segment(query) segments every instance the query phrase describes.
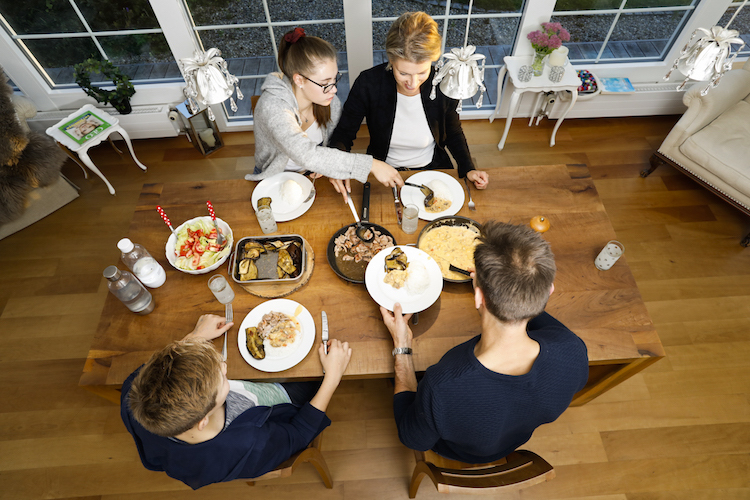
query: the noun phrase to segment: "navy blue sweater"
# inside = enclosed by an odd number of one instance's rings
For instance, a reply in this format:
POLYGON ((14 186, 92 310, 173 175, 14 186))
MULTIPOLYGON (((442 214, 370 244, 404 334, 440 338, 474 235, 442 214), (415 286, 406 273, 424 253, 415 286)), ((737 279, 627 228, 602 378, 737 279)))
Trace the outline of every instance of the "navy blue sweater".
POLYGON ((155 435, 143 428, 133 417, 128 408, 128 396, 132 382, 138 369, 123 384, 121 402, 121 417, 127 429, 134 438, 142 463, 148 470, 161 471, 195 489, 209 484, 243 478, 255 478, 274 469, 298 451, 302 450, 331 422, 325 414, 308 403, 299 408, 287 403, 273 406, 256 406, 245 411, 232 421, 229 426, 211 440, 196 444, 188 444, 155 435))
POLYGON ((402 392, 394 395, 394 413, 401 442, 409 448, 422 451, 430 449, 445 457, 470 463, 485 463, 502 458, 529 440, 538 425, 554 421, 569 405, 575 393, 583 388, 588 379, 588 362, 586 346, 580 338, 546 312, 528 323, 528 335, 540 344, 540 352, 529 373, 518 376, 504 375, 487 369, 475 358, 474 349, 480 335, 449 350, 437 364, 427 369, 424 378, 419 382, 417 392, 402 392))

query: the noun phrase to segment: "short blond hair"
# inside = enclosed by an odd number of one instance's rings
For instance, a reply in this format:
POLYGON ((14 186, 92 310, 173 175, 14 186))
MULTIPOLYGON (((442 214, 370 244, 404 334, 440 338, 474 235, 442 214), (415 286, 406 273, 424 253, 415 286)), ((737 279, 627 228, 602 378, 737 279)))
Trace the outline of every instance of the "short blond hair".
POLYGON ((134 380, 129 393, 128 402, 130 410, 137 422, 150 432, 159 436, 174 437, 190 429, 201 421, 216 405, 216 400, 221 381, 220 374, 222 359, 211 342, 197 337, 174 342, 154 354, 142 368, 134 380))
POLYGON ((441 55, 441 37, 438 31, 437 23, 426 12, 408 12, 401 15, 391 26, 386 38, 386 53, 389 60, 389 69, 393 60, 400 58, 413 63, 421 63, 425 61, 437 61, 441 55))

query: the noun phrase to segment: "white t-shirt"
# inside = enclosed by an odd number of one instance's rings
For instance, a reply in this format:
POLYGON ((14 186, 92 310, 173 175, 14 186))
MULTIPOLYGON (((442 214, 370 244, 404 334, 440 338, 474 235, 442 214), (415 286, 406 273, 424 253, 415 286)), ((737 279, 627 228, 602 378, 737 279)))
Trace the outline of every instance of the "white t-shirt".
POLYGON ((420 93, 414 96, 406 96, 397 92, 397 103, 394 124, 386 162, 395 167, 409 167, 414 168, 426 166, 433 160, 435 141, 429 128, 420 93))
MULTIPOLYGON (((323 139, 323 134, 322 130, 316 120, 305 132, 304 132, 310 140, 314 142, 318 145, 322 145, 323 139)), ((310 170, 308 168, 298 165, 293 161, 290 158, 285 168, 285 171, 297 172, 310 170)))

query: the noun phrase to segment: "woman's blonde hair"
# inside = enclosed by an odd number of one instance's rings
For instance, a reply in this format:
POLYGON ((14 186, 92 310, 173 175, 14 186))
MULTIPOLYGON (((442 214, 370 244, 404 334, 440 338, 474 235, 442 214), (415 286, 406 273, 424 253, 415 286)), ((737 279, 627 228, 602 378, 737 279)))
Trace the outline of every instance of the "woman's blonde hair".
POLYGON ((386 38, 386 53, 389 60, 387 68, 390 69, 392 61, 399 58, 414 63, 421 63, 425 61, 437 61, 441 54, 441 37, 438 31, 437 23, 425 12, 408 12, 401 15, 391 26, 386 38))
POLYGON ((203 339, 195 338, 174 342, 152 356, 140 371, 134 380, 129 393, 129 407, 135 419, 148 431, 160 436, 173 437, 189 430, 203 419, 217 404, 216 400, 222 379, 221 374, 222 359, 211 342, 203 339))
MULTIPOLYGON (((330 60, 337 61, 337 50, 328 42, 318 37, 305 35, 303 28, 295 28, 284 35, 281 39, 278 52, 278 65, 282 72, 294 85, 293 76, 297 74, 306 76, 314 72, 320 64, 330 60)), ((313 113, 316 121, 322 128, 330 121, 330 106, 323 106, 313 103, 313 113)))

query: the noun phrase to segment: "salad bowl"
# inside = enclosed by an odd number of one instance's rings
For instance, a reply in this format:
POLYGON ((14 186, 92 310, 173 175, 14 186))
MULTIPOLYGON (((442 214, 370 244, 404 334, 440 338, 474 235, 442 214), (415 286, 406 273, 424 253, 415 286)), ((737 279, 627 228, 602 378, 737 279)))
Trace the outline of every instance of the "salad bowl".
POLYGON ((192 231, 202 230, 208 232, 215 228, 211 216, 204 216, 191 219, 178 226, 168 239, 165 246, 166 258, 175 269, 188 274, 203 274, 211 272, 220 267, 228 258, 233 248, 233 232, 227 223, 218 217, 216 219, 219 228, 223 231, 226 241, 222 251, 214 252, 207 248, 205 252, 197 257, 191 256, 191 262, 196 269, 189 269, 178 265, 179 250, 178 241, 182 242, 186 240, 188 227, 192 231))

